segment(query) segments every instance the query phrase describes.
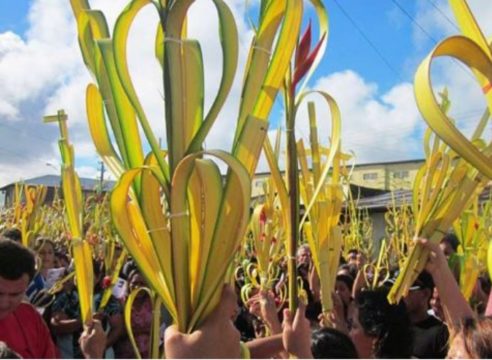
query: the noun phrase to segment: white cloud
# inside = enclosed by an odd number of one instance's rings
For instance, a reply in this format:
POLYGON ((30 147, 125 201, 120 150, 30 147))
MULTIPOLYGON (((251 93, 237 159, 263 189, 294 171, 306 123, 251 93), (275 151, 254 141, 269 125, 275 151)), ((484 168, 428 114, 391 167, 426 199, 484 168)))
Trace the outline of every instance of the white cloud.
POLYGON ((86 138, 87 137, 83 137, 79 139, 75 138, 72 142, 75 149, 77 160, 83 159, 88 160, 96 158, 97 154, 95 147, 95 146, 91 140, 86 138))
MULTIPOLYGON (((0 186, 3 186, 12 182, 24 180, 43 175, 50 174, 60 174, 53 169, 48 167, 46 164, 49 158, 32 160, 33 161, 26 161, 21 157, 16 157, 17 163, 10 164, 6 164, 2 163, 2 171, 0 171, 0 186), (20 162, 22 165, 20 166, 20 162)), ((4 156, 3 151, 0 155, 4 156)), ((0 204, 1 207, 4 204, 0 204)))
POLYGON ((18 109, 8 102, 0 99, 0 114, 4 116, 6 118, 15 118, 18 114, 18 109))
MULTIPOLYGON (((433 64, 431 75, 436 96, 444 87, 448 88, 451 104, 450 115, 457 120, 457 125, 465 135, 470 135, 486 107, 485 99, 479 85, 471 71, 463 64, 456 60, 448 58, 438 58, 433 64)), ((416 17, 420 25, 430 33, 435 34, 433 37, 440 42, 449 36, 461 34, 453 13, 447 1, 441 0, 432 2, 419 0, 417 4, 417 13, 416 17)), ((467 2, 484 35, 488 38, 492 33, 492 24, 489 20, 492 16, 492 2, 476 0, 469 0, 467 2)), ((422 37, 422 31, 415 25, 414 32, 416 44, 422 46, 425 41, 429 42, 429 38, 422 37)), ((426 55, 422 54, 421 60, 426 55)), ((491 137, 489 132, 487 138, 491 137)))
MULTIPOLYGON (((47 171, 41 158, 52 159, 58 157, 57 139, 59 131, 55 125, 41 125, 41 116, 53 113, 62 107, 69 115, 70 138, 75 145, 77 162, 84 173, 90 174, 92 167, 98 160, 87 128, 85 110, 85 89, 90 77, 82 61, 76 35, 76 28, 69 2, 62 0, 34 0, 31 5, 28 16, 29 26, 23 37, 10 31, 0 34, 0 122, 14 121, 28 135, 23 142, 14 140, 11 133, 0 133, 0 141, 4 147, 21 154, 25 162, 21 163, 12 156, 0 156, 2 169, 1 184, 23 177, 28 178, 47 171), (6 171, 13 162, 17 171, 6 171)), ((130 33, 128 50, 130 71, 135 81, 135 86, 157 137, 165 140, 165 127, 162 91, 161 71, 154 57, 154 41, 157 19, 154 8, 150 5, 139 14, 130 33)), ((196 36, 201 42, 205 59, 206 79, 206 92, 205 105, 207 110, 218 88, 222 60, 217 37, 218 31, 216 10, 211 3, 202 0, 196 2, 191 11, 190 34, 196 36)), ((207 148, 230 148, 238 105, 243 71, 239 70, 230 98, 235 100, 227 102, 215 128, 207 141, 207 148)), ((241 43, 240 66, 244 64, 251 34, 243 17, 245 9, 242 1, 236 0, 229 3, 237 19, 241 43)), ((111 30, 119 13, 128 2, 123 0, 107 1, 91 1, 91 7, 104 11, 111 30)))
MULTIPOLYGON (((453 35, 460 33, 457 27, 454 14, 447 0, 417 0, 417 10, 416 19, 420 26, 425 29, 428 33, 433 34, 433 38, 439 41, 446 36, 453 35)), ((492 26, 490 19, 492 16, 492 2, 480 0, 468 0, 467 3, 483 32, 487 35, 492 34, 492 26)), ((429 41, 428 36, 423 33, 423 31, 414 25, 414 37, 417 42, 429 41)))
MULTIPOLYGON (((23 177, 27 178, 47 172, 45 162, 59 158, 56 140, 58 132, 56 126, 41 125, 41 117, 63 107, 69 115, 70 137, 74 143, 79 173, 90 175, 97 173, 97 157, 87 129, 85 110, 85 88, 90 77, 82 62, 76 36, 76 29, 69 3, 64 0, 33 0, 29 15, 29 27, 24 37, 11 32, 0 33, 0 122, 13 123, 23 128, 27 135, 26 139, 13 137, 12 133, 0 132, 0 147, 22 154, 25 163, 14 157, 0 156, 0 184, 23 177)), ((336 99, 341 109, 344 149, 356 151, 358 162, 393 160, 412 158, 421 154, 421 141, 419 137, 425 124, 420 118, 413 96, 413 85, 409 83, 397 84, 387 91, 381 92, 377 85, 369 82, 357 73, 348 70, 320 77, 313 88, 327 91, 336 99)), ((129 35, 129 67, 135 81, 135 86, 157 137, 165 140, 163 93, 160 68, 154 57, 154 40, 157 18, 153 8, 149 6, 140 13, 129 35)), ((210 1, 198 0, 190 9, 189 34, 200 41, 206 68, 205 111, 210 107, 219 85, 222 66, 222 55, 219 48, 216 10, 210 1)), ((244 66, 252 33, 245 18, 246 8, 243 0, 230 0, 228 4, 236 16, 240 39, 239 66, 230 96, 206 141, 206 148, 230 149, 235 128, 244 66)), ((457 70, 454 64, 444 65, 434 68, 436 90, 445 85, 449 86, 454 115, 469 114, 484 106, 479 90, 462 70, 457 70)), ((417 18, 438 40, 456 31, 441 14, 426 1, 419 0, 417 18)), ((91 6, 105 12, 111 30, 117 15, 128 1, 121 0, 91 0, 91 6)), ((474 11, 480 3, 477 17, 489 36, 492 32, 492 3, 475 0, 469 0, 474 11)), ((321 142, 328 143, 330 119, 328 110, 320 99, 316 97, 321 142)), ((299 115, 296 132, 300 136, 308 137, 307 112, 304 106, 299 115)), ((445 1, 435 1, 442 12, 452 18, 445 1)), ((267 170, 263 157, 257 170, 267 170)))
MULTIPOLYGON (((75 34, 75 26, 70 22, 71 12, 67 1, 40 0, 32 2, 28 16, 29 25, 26 33, 22 37, 9 31, 0 34, 0 123, 2 131, 0 131, 0 146, 2 153, 0 160, 0 184, 41 175, 51 171, 44 163, 59 157, 56 141, 58 132, 57 127, 42 124, 43 109, 48 97, 61 85, 68 82, 80 63, 75 34)), ((61 108, 64 104, 58 104, 57 108, 61 108)))
MULTIPOLYGON (((319 78, 312 89, 327 91, 337 102, 341 112, 342 132, 342 147, 344 151, 353 150, 356 155, 356 162, 389 161, 413 158, 420 153, 421 145, 414 135, 422 131, 422 123, 414 101, 412 85, 408 83, 398 84, 382 95, 375 83, 369 83, 358 74, 350 70, 347 70, 319 78)), ((318 122, 318 130, 320 142, 328 147, 331 134, 331 115, 325 102, 317 96, 310 99, 315 102, 318 122)), ((306 144, 309 144, 309 130, 307 110, 307 105, 302 105, 296 120, 296 131, 298 135, 303 137, 306 144)))
POLYGON ((10 31, 6 31, 8 32, 2 33, 0 35, 0 59, 7 53, 13 51, 19 51, 24 45, 24 43, 22 39, 16 34, 10 31))
MULTIPOLYGON (((24 102, 29 101, 44 94, 54 87, 58 86, 67 79, 78 64, 77 60, 76 43, 72 40, 75 35, 75 30, 68 20, 70 13, 67 4, 63 6, 63 1, 38 0, 34 2, 29 13, 30 27, 26 35, 26 39, 22 40, 19 36, 8 32, 0 35, 0 77, 2 84, 0 88, 0 98, 18 111, 13 112, 20 115, 20 108, 24 102)), ((15 117, 20 122, 21 118, 15 117)))
MULTIPOLYGON (((341 115, 342 139, 342 151, 347 152, 355 152, 355 163, 394 161, 417 158, 422 156, 422 133, 425 125, 420 116, 414 99, 412 83, 402 83, 394 86, 385 93, 381 93, 376 83, 369 83, 359 74, 351 70, 346 70, 320 77, 312 88, 318 90, 326 92, 334 98, 339 107, 341 115)), ((312 95, 306 99, 299 109, 296 119, 296 138, 304 140, 305 147, 309 149, 309 122, 307 108, 307 101, 315 102, 318 131, 318 139, 323 146, 330 146, 332 119, 327 103, 318 95, 312 95)), ((282 136, 282 150, 279 162, 281 169, 285 169, 285 131, 282 136)), ((262 155, 258 167, 259 172, 269 171, 265 157, 262 155)), ((269 135, 272 145, 275 143, 276 130, 270 130, 269 135)))
POLYGON ((94 179, 99 178, 100 174, 98 169, 93 167, 87 166, 82 166, 80 167, 76 167, 76 171, 79 177, 84 178, 94 179))

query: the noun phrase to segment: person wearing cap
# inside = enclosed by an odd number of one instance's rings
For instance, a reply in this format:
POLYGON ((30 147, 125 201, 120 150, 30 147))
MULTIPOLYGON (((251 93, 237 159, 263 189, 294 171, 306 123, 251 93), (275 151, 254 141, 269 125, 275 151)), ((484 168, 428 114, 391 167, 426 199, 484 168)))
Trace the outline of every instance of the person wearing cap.
POLYGON ((449 333, 447 327, 442 321, 428 313, 430 301, 433 293, 434 283, 431 274, 424 270, 420 274, 412 286, 410 287, 407 295, 404 299, 412 326, 412 331, 414 336, 413 351, 413 356, 417 358, 443 358, 447 355, 449 333))
POLYGON ((441 239, 440 244, 441 249, 446 257, 448 258, 457 252, 459 244, 459 240, 455 234, 453 233, 448 233, 441 239))

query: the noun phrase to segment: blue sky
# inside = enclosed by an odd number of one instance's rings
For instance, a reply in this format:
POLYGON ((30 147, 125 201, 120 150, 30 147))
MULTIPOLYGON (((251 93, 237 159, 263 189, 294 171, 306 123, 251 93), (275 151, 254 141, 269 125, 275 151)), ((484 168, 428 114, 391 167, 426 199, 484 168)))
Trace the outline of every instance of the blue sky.
POLYGON ((26 0, 15 0, 17 1, 2 0, 0 3, 0 32, 9 31, 13 31, 17 33, 23 33, 26 29, 28 25, 27 16, 28 11, 30 2, 26 0))
MULTIPOLYGON (((453 17, 446 0, 324 0, 331 21, 327 51, 309 86, 329 91, 339 103, 342 113, 343 143, 357 154, 357 163, 402 160, 422 157, 421 137, 425 124, 418 113, 413 98, 413 75, 419 63, 434 45, 434 41, 457 32, 453 24, 453 17)), ((83 90, 90 78, 82 65, 76 41, 75 28, 67 0, 0 0, 0 186, 8 182, 54 172, 46 163, 59 164, 56 142, 58 134, 56 126, 42 125, 40 120, 43 115, 64 107, 70 115, 70 133, 76 149, 78 171, 83 176, 93 177, 97 175, 98 160, 85 124, 83 90)), ((444 62, 436 70, 436 86, 449 86, 451 95, 460 95, 453 104, 454 110, 465 118, 477 116, 484 103, 474 91, 462 91, 470 85, 469 76, 454 64, 444 62)), ((204 54, 209 57, 210 84, 206 86, 213 94, 217 52, 208 30, 213 19, 205 0, 199 0, 190 31, 204 42, 204 54)), ((135 75, 150 113, 157 119, 161 118, 160 85, 153 83, 157 77, 152 64, 135 65, 135 75)), ((131 63, 139 64, 139 56, 150 48, 139 43, 153 40, 145 28, 153 14, 145 12, 135 32, 139 40, 129 47, 131 63)), ((231 7, 238 18, 243 56, 249 42, 250 31, 245 13, 245 0, 229 0, 231 7)), ((207 140, 207 147, 230 148, 230 126, 220 120, 207 140)), ((492 30, 488 15, 492 15, 492 2, 470 0, 470 4, 488 36, 492 30)), ((125 0, 95 0, 90 3, 95 8, 100 7, 106 14, 111 25, 125 0)), ((327 142, 329 134, 329 115, 318 100, 322 134, 327 142)), ((224 117, 229 118, 234 115, 240 90, 239 85, 232 90, 230 104, 226 105, 224 117)), ((307 137, 306 119, 300 119, 297 129, 299 137, 307 137)), ((272 124, 281 123, 282 111, 278 105, 271 117, 272 124)), ((163 122, 155 121, 155 129, 162 134, 163 122)), ((243 74, 237 73, 238 84, 243 74)), ((265 170, 263 161, 259 170, 265 170)))
MULTIPOLYGON (((326 1, 329 8, 330 28, 329 43, 327 53, 318 72, 332 72, 351 68, 367 76, 368 80, 377 82, 383 91, 395 83, 395 70, 406 80, 410 80, 413 75, 411 67, 405 66, 409 53, 413 49, 412 32, 412 23, 390 0, 372 1, 370 5, 370 12, 366 6, 361 6, 362 0, 339 0, 338 4, 332 1, 326 1), (392 70, 363 37, 347 17, 351 18, 393 67, 392 70), (363 56, 353 56, 361 52, 363 56), (346 13, 342 13, 341 6, 346 13)), ((20 0, 13 1, 3 0, 0 4, 0 32, 12 31, 23 37, 28 27, 28 11, 32 1, 20 0)), ((415 1, 402 1, 402 5, 413 17, 415 14, 415 1)))
MULTIPOLYGON (((323 68, 331 72, 341 71, 348 68, 352 69, 363 75, 368 81, 377 83, 381 91, 385 91, 399 81, 398 76, 403 77, 407 81, 411 80, 412 74, 407 70, 403 69, 412 49, 412 27, 410 21, 400 16, 395 15, 395 6, 389 1, 372 1, 370 12, 362 6, 360 1, 337 1, 341 8, 332 2, 330 8, 331 31, 327 56, 322 64, 323 68), (359 31, 363 31, 365 38, 359 31)), ((408 11, 415 12, 413 2, 407 2, 408 11)))

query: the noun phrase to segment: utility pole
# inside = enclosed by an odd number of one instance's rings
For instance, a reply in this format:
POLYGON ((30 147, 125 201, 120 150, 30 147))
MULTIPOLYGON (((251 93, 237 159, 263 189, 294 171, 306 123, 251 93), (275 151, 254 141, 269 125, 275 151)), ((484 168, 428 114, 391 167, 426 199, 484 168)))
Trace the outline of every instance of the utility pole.
POLYGON ((100 166, 100 174, 99 185, 100 193, 104 192, 103 191, 104 175, 105 169, 104 162, 102 161, 99 162, 100 166))

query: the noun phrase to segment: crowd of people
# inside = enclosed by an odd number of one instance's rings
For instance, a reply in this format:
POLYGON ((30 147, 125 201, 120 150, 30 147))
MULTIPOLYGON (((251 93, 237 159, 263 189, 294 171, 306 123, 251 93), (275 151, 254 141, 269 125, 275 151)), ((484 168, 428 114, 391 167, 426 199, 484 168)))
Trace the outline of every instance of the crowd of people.
MULTIPOLYGON (((492 313, 492 303, 489 299, 490 279, 479 277, 470 303, 463 297, 460 290, 456 270, 449 267, 447 258, 457 249, 457 238, 448 234, 439 245, 420 238, 421 245, 430 251, 428 263, 402 301, 397 304, 389 304, 387 296, 396 276, 396 268, 374 287, 368 286, 364 255, 354 248, 341 260, 332 297, 334 307, 328 315, 321 312, 319 279, 313 266, 309 246, 303 245, 298 249, 297 266, 306 297, 299 301, 296 313, 289 312, 287 303, 277 303, 275 291, 256 291, 245 304, 238 298, 242 279, 237 279, 235 288, 225 284, 220 303, 194 333, 184 334, 177 330, 165 308, 161 310, 161 334, 159 348, 169 358, 236 358, 240 357, 263 358, 287 358, 291 355, 303 358, 492 358, 492 318, 486 316, 492 313)), ((129 323, 139 354, 134 349, 125 325, 125 307, 129 294, 135 289, 147 286, 146 281, 129 256, 118 275, 128 286, 121 296, 113 295, 102 304, 107 272, 101 259, 94 259, 94 313, 90 322, 82 324, 75 276, 70 276, 73 272, 73 262, 65 249, 49 238, 38 238, 32 250, 22 246, 18 230, 10 229, 2 234, 0 241, 0 358, 149 358, 152 338, 153 302, 148 292, 140 291, 132 303, 129 323), (64 279, 61 286, 54 286, 53 273, 64 279)))

